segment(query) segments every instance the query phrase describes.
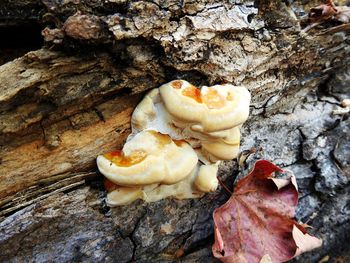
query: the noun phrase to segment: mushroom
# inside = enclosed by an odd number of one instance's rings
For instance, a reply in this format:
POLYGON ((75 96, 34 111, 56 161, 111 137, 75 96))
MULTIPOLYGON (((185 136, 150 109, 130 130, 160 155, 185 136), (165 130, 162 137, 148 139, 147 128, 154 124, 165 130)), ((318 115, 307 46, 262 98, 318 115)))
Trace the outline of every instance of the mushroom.
POLYGON ((124 146, 122 151, 117 151, 98 156, 97 161, 98 168, 102 174, 110 180, 118 185, 129 186, 134 186, 158 183, 169 184, 173 184, 182 180, 191 172, 198 162, 198 158, 194 150, 185 141, 173 141, 170 136, 159 133, 156 131, 142 131, 130 139, 124 146))
POLYGON ((154 202, 165 198, 172 197, 181 200, 181 199, 196 198, 203 196, 205 191, 198 190, 194 185, 194 181, 198 179, 198 173, 199 170, 197 165, 186 178, 177 183, 169 185, 159 184, 161 185, 156 184, 148 185, 140 187, 114 187, 111 192, 107 194, 106 202, 110 206, 116 206, 129 204, 138 199, 142 199, 147 202, 154 202))
POLYGON ((190 123, 192 131, 207 132, 212 132, 226 130, 242 124, 247 119, 249 112, 250 94, 246 88, 229 84, 217 85, 210 87, 203 86, 201 90, 186 81, 182 80, 180 86, 179 81, 173 81, 163 85, 159 88, 161 98, 167 110, 178 124, 185 123, 190 123))
POLYGON ((183 139, 182 133, 180 129, 176 128, 173 124, 171 116, 165 109, 163 104, 159 93, 159 89, 154 89, 147 93, 145 97, 137 106, 134 111, 132 115, 131 121, 133 133, 134 134, 143 130, 156 130, 164 134, 168 134, 174 139, 183 139))
POLYGON ((195 180, 195 185, 199 191, 203 192, 212 192, 216 190, 218 186, 218 182, 217 175, 218 167, 217 163, 212 165, 202 165, 199 170, 198 174, 195 180))
POLYGON ((171 197, 179 199, 200 197, 205 193, 215 191, 218 185, 217 172, 220 161, 233 159, 238 155, 240 140, 240 128, 249 115, 250 92, 245 88, 234 86, 230 84, 218 85, 199 89, 188 82, 183 80, 174 80, 156 89, 151 90, 137 106, 134 111, 131 120, 132 130, 122 151, 117 151, 98 156, 97 163, 100 172, 114 183, 111 191, 107 196, 107 203, 112 206, 129 204, 137 199, 142 199, 147 202, 153 202, 164 198, 171 197), (199 165, 199 160, 205 165, 199 165))
POLYGON ((166 185, 162 184, 152 189, 149 188, 144 190, 145 196, 144 200, 147 202, 153 202, 169 197, 175 198, 179 200, 191 198, 197 198, 203 196, 203 192, 198 190, 194 185, 194 182, 198 175, 198 166, 196 166, 191 172, 188 176, 181 181, 175 184, 170 185, 166 185))
POLYGON ((113 207, 114 206, 126 205, 131 203, 137 200, 138 199, 142 199, 143 195, 143 191, 142 191, 141 187, 136 187, 132 188, 126 187, 118 187, 118 188, 107 194, 106 202, 109 206, 113 207))
POLYGON ((135 130, 140 131, 147 128, 149 122, 151 122, 156 116, 156 110, 153 101, 154 96, 157 96, 159 93, 158 89, 154 89, 148 93, 144 98, 137 106, 134 111, 132 115, 131 122, 132 128, 135 130))
POLYGON ((230 160, 236 157, 237 157, 239 151, 240 139, 240 130, 239 132, 240 125, 239 127, 235 127, 231 129, 227 135, 223 138, 220 138, 213 140, 202 141, 202 150, 207 157, 214 162, 215 162, 219 160, 230 160))

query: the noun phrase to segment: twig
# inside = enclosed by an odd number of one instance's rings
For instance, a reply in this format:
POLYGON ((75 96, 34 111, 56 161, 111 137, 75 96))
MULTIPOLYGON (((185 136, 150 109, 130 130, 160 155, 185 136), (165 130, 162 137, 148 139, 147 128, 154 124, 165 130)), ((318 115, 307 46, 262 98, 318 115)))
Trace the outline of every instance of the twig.
POLYGON ((220 177, 218 176, 217 178, 220 184, 228 193, 232 195, 232 191, 230 191, 228 187, 224 184, 220 177))

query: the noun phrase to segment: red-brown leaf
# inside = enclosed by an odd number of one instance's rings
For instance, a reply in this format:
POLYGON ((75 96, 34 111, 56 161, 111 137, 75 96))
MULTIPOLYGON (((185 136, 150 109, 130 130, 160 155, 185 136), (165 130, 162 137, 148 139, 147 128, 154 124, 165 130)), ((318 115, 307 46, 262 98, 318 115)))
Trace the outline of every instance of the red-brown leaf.
POLYGON ((295 210, 298 200, 298 193, 295 178, 285 179, 279 179, 273 178, 275 172, 282 172, 280 168, 269 162, 264 160, 259 160, 255 165, 254 169, 249 175, 238 182, 233 194, 227 203, 214 211, 215 235, 215 242, 213 246, 213 252, 214 256, 225 262, 239 263, 244 262, 252 263, 260 261, 264 255, 269 255, 273 262, 283 262, 292 258, 296 255, 313 248, 319 246, 321 241, 308 235, 303 227, 299 225, 292 219, 295 214, 295 210))
POLYGON ((316 23, 325 21, 330 20, 337 21, 343 23, 349 23, 350 21, 350 7, 346 6, 335 6, 333 2, 333 0, 328 0, 328 4, 322 4, 316 7, 310 9, 309 16, 309 18, 312 23, 316 23))
POLYGON ((313 22, 325 21, 330 19, 335 15, 337 14, 337 9, 331 4, 323 4, 316 7, 310 9, 309 15, 309 19, 313 22))
POLYGON ((350 7, 346 6, 340 6, 336 8, 338 12, 335 17, 335 18, 338 22, 345 23, 350 23, 350 7))

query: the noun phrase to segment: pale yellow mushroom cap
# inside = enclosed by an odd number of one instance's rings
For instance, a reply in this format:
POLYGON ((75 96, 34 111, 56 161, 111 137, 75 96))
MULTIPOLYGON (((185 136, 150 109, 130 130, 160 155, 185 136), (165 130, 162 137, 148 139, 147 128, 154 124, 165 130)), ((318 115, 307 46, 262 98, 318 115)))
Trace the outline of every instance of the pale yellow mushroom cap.
POLYGON ((242 124, 248 117, 249 113, 250 93, 245 87, 230 85, 232 84, 217 85, 210 87, 203 86, 201 90, 184 80, 176 80, 160 86, 160 96, 168 112, 174 117, 175 121, 180 122, 191 123, 191 130, 203 132, 212 132, 226 130, 242 124))
POLYGON ((156 130, 163 134, 167 134, 174 139, 183 139, 182 135, 180 130, 174 126, 171 116, 164 107, 159 94, 159 89, 152 89, 137 106, 134 111, 132 115, 131 121, 133 134, 143 130, 156 130))
POLYGON ((159 98, 159 89, 154 89, 149 92, 146 95, 142 101, 138 104, 133 113, 131 119, 132 128, 140 131, 145 129, 148 128, 149 123, 155 119, 156 117, 155 99, 159 98))
POLYGON ((106 202, 110 207, 117 206, 126 205, 131 203, 138 199, 142 199, 143 197, 143 193, 141 187, 127 188, 129 187, 120 187, 107 194, 106 202))
POLYGON ((203 193, 194 187, 194 181, 197 176, 198 172, 198 167, 196 166, 186 178, 175 184, 169 185, 160 185, 152 189, 148 187, 144 189, 144 200, 147 202, 154 202, 168 197, 172 197, 180 200, 184 199, 193 198, 197 198, 203 196, 203 193))
POLYGON ((212 143, 202 143, 202 151, 204 156, 212 162, 215 162, 219 160, 230 160, 237 157, 239 152, 239 144, 235 145, 231 145, 223 143, 218 142, 214 142, 212 143))
POLYGON ((229 135, 224 138, 216 139, 217 140, 203 141, 202 144, 202 150, 207 157, 212 161, 214 162, 218 160, 230 160, 237 157, 239 151, 240 141, 240 134, 239 127, 235 127, 230 130, 229 135))
POLYGON ((173 141, 168 135, 161 134, 155 131, 142 131, 129 140, 124 146, 122 151, 118 151, 98 156, 97 161, 98 168, 103 175, 116 184, 127 186, 132 186, 152 184, 156 183, 171 184, 178 182, 185 178, 197 164, 198 158, 191 146, 184 142, 173 141))
POLYGON ((218 186, 218 181, 217 177, 218 165, 214 164, 212 165, 202 165, 199 169, 199 171, 195 181, 195 185, 198 189, 199 190, 203 192, 212 192, 216 190, 218 186))
POLYGON ((129 204, 138 199, 142 199, 147 202, 154 202, 165 198, 172 197, 177 199, 181 199, 196 198, 203 196, 203 192, 194 187, 194 182, 197 177, 199 169, 197 165, 190 173, 189 175, 182 180, 174 184, 169 185, 159 184, 153 184, 144 186, 136 187, 123 187, 114 185, 113 190, 107 194, 107 198, 106 201, 109 206, 118 206, 125 205, 129 204))

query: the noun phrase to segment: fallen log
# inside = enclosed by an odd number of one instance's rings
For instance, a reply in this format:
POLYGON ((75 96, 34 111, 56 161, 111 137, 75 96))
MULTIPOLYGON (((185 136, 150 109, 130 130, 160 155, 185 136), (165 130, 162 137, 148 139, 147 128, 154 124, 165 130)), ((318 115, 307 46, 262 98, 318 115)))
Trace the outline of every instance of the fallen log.
POLYGON ((242 130, 242 149, 247 161, 238 167, 236 162, 228 162, 221 167, 221 175, 230 187, 239 171, 246 170, 259 157, 270 159, 279 165, 294 170, 300 185, 301 197, 297 218, 314 226, 315 232, 326 240, 325 247, 302 257, 299 262, 315 262, 328 254, 337 255, 332 249, 347 238, 346 233, 350 226, 348 204, 349 195, 348 124, 347 115, 332 115, 333 111, 349 93, 349 32, 322 33, 318 27, 306 32, 302 31, 301 16, 314 3, 302 4, 296 0, 291 5, 278 1, 257 1, 256 6, 250 1, 164 3, 140 1, 107 1, 103 3, 92 1, 46 1, 24 1, 20 7, 10 1, 0 8, 0 21, 15 23, 20 19, 19 15, 4 16, 5 11, 19 8, 28 15, 20 18, 28 22, 34 20, 48 26, 42 31, 47 44, 44 48, 30 52, 0 67, 0 213, 1 221, 0 260, 20 261, 24 260, 41 261, 132 261, 145 262, 181 260, 185 262, 213 262, 209 249, 213 239, 211 211, 229 197, 222 190, 198 200, 175 201, 166 200, 152 204, 137 203, 127 207, 109 209, 104 205, 101 177, 96 171, 95 158, 98 154, 120 148, 130 131, 130 114, 145 92, 173 79, 183 78, 197 85, 207 85, 224 82, 245 85, 252 93, 251 117, 242 130), (32 4, 40 11, 30 17, 32 4), (25 243, 25 247, 18 247, 20 241, 25 243), (335 217, 333 221, 326 221, 331 216, 335 217))

